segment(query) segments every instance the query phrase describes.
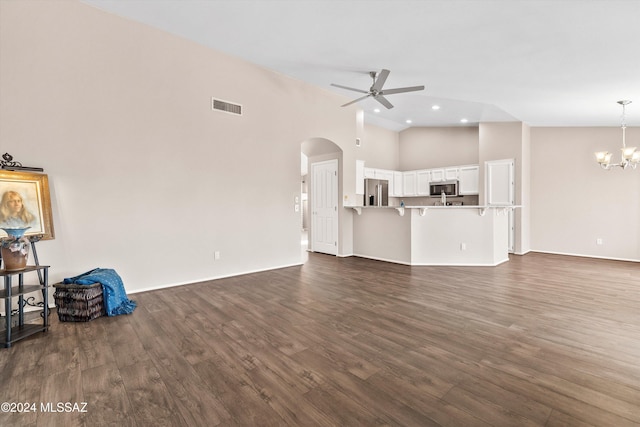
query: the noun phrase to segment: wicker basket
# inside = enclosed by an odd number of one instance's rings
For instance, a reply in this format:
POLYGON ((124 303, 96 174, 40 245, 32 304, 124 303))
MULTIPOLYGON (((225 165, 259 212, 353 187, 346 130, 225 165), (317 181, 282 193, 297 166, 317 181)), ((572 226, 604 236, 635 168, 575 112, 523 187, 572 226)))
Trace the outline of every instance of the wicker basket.
POLYGON ((96 283, 89 285, 83 285, 59 283, 53 285, 55 289, 54 298, 57 309, 58 317, 61 322, 86 322, 105 315, 105 311, 103 303, 103 292, 101 283, 96 283))

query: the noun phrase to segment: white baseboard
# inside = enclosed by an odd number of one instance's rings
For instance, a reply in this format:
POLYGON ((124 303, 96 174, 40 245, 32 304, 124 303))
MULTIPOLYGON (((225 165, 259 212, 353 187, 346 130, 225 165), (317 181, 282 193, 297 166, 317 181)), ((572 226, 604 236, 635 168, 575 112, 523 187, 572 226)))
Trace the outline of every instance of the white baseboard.
POLYGON ((440 266, 463 267, 494 267, 503 263, 509 261, 508 257, 493 264, 462 263, 413 263, 409 262, 370 256, 358 254, 354 254, 354 256, 378 261, 389 262, 397 264, 412 266, 440 266))
POLYGON ((432 266, 437 267, 435 266, 446 267, 495 267, 509 261, 508 257, 507 259, 501 260, 495 263, 489 264, 467 263, 414 263, 409 265, 416 266, 432 266))
POLYGON ((131 291, 127 291, 127 294, 132 294, 149 291, 169 288, 193 284, 215 280, 233 277, 279 269, 291 267, 299 266, 303 265, 303 262, 290 264, 270 267, 262 269, 258 269, 235 273, 193 280, 192 281, 184 282, 173 283, 133 290, 131 291))
POLYGON ((640 260, 638 259, 621 258, 611 257, 600 256, 585 254, 581 254, 565 252, 552 251, 536 250, 530 250, 530 252, 539 253, 544 253, 548 254, 580 257, 598 259, 611 260, 615 261, 636 262, 640 262, 640 260))
POLYGON ((344 258, 355 256, 353 253, 349 253, 351 254, 338 254, 337 257, 344 258))
POLYGON ((366 255, 359 254, 355 253, 357 254, 353 254, 353 256, 368 259, 385 262, 387 262, 404 265, 411 265, 409 262, 391 259, 379 257, 374 257, 366 255))
POLYGON ((526 255, 526 254, 531 252, 530 248, 529 250, 528 250, 521 252, 513 252, 514 255, 517 255, 522 256, 526 255))

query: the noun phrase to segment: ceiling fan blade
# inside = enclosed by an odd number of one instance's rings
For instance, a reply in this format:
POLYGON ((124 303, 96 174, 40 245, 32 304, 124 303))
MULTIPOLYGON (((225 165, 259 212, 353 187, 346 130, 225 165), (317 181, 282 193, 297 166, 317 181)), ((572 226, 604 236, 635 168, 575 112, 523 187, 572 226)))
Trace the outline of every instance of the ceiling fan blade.
POLYGON ((388 109, 392 109, 394 106, 385 98, 382 95, 378 94, 379 95, 375 95, 374 98, 388 109))
POLYGON ((371 94, 368 94, 364 96, 349 102, 341 106, 342 107, 344 107, 355 103, 371 96, 371 94))
POLYGON ((331 86, 333 86, 345 89, 362 93, 368 94, 369 92, 364 90, 353 88, 332 83, 331 86))
POLYGON ((390 72, 390 71, 386 69, 382 69, 380 73, 378 75, 372 87, 371 88, 372 91, 380 91, 382 88, 390 72))
POLYGON ((414 86, 412 87, 408 87, 392 89, 385 90, 378 92, 383 95, 388 95, 407 92, 418 91, 423 90, 426 88, 423 86, 414 86))

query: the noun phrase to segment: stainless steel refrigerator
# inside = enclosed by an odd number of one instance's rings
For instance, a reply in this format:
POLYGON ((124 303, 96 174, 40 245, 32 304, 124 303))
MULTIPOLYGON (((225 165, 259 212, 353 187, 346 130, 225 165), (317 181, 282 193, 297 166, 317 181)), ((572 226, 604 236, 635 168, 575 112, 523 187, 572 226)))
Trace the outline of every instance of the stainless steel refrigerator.
POLYGON ((388 180, 374 179, 365 179, 365 183, 364 206, 388 206, 388 190, 389 184, 388 180))

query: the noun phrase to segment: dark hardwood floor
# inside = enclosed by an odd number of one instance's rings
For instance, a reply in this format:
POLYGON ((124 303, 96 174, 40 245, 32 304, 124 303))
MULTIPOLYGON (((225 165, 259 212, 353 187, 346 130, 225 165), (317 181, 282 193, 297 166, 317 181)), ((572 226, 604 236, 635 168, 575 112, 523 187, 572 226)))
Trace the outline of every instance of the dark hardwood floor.
POLYGON ((496 267, 411 267, 355 258, 344 259, 312 253, 306 265, 132 295, 139 305, 132 315, 97 319, 88 323, 59 323, 54 311, 50 330, 0 351, 0 402, 37 403, 36 413, 0 413, 0 425, 129 426, 439 426, 640 426, 640 264, 532 253, 496 267), (87 402, 86 412, 42 413, 40 402, 87 402))

